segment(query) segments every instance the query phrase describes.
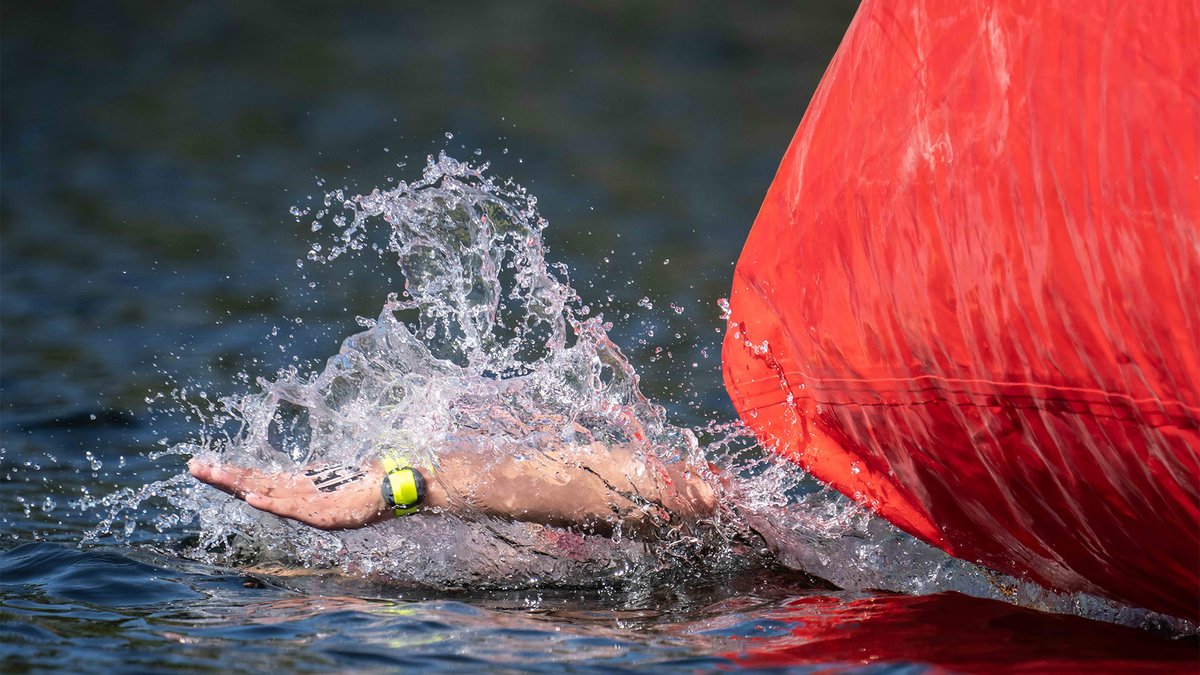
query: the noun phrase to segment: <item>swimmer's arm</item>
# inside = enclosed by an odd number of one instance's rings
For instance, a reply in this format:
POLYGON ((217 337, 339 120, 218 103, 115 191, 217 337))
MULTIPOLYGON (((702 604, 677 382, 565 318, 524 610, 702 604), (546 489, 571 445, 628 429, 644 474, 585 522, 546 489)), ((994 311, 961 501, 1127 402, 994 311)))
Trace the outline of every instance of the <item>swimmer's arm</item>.
POLYGON ((433 482, 442 484, 446 510, 461 513, 477 512, 501 519, 524 521, 609 536, 619 524, 623 535, 653 540, 662 527, 693 523, 712 514, 717 508, 716 490, 684 462, 661 464, 631 446, 607 446, 598 443, 548 451, 518 459, 506 452, 498 459, 482 459, 478 452, 448 450, 439 459, 439 473, 433 482))
MULTIPOLYGON (((436 477, 425 472, 427 494, 421 510, 465 515, 474 514, 568 528, 607 536, 619 525, 626 535, 649 539, 657 535, 660 526, 694 522, 714 512, 717 494, 707 482, 683 462, 661 465, 643 460, 641 453, 624 446, 612 447, 595 444, 550 452, 519 460, 511 456, 487 457, 468 447, 450 447, 440 454, 436 477)), ((239 468, 193 459, 188 466, 194 477, 242 499, 255 508, 322 529, 340 530, 364 527, 394 517, 382 498, 383 467, 377 463, 365 468, 362 476, 329 492, 322 492, 305 473, 269 473, 249 468, 239 468)))

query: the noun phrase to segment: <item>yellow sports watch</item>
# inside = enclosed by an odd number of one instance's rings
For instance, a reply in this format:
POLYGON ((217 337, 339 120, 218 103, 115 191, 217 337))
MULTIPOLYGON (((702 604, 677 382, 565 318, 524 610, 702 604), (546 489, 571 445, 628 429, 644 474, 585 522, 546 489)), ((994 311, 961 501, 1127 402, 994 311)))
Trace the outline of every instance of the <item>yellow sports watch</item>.
POLYGON ((402 459, 392 455, 383 455, 382 461, 385 472, 381 487, 383 498, 388 507, 392 509, 396 517, 406 516, 416 512, 420 504, 424 501, 427 491, 425 478, 418 470, 410 466, 402 459))

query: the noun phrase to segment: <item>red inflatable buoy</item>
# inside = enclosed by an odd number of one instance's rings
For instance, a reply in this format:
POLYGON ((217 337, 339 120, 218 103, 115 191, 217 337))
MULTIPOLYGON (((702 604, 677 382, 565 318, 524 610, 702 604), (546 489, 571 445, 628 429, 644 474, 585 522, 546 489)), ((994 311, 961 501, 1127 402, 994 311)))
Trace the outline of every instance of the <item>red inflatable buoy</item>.
POLYGON ((957 556, 1061 590, 1091 592, 1193 620, 1200 619, 1200 52, 1200 5, 1194 0, 988 3, 958 0, 865 1, 805 114, 762 206, 736 269, 723 357, 726 386, 740 414, 764 443, 913 534, 957 556))

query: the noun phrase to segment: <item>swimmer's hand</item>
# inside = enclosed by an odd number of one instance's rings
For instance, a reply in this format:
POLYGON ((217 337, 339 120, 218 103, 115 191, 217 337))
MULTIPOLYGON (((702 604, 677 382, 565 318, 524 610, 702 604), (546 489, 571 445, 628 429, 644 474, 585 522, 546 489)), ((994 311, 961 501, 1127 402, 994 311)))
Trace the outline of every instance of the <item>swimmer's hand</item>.
POLYGON ((190 473, 199 480, 241 499, 254 508, 324 530, 343 530, 360 528, 394 517, 385 504, 380 488, 384 469, 377 463, 364 469, 341 474, 328 468, 316 468, 297 473, 284 472, 270 473, 258 469, 216 464, 194 457, 188 464, 190 473))

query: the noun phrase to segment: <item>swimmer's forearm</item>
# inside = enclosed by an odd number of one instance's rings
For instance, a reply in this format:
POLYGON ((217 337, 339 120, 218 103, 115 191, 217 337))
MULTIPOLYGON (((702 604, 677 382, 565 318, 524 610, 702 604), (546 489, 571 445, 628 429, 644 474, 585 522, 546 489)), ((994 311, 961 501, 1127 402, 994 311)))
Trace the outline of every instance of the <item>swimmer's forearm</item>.
POLYGON ((471 447, 450 448, 440 456, 438 474, 429 482, 428 506, 457 513, 476 512, 503 519, 525 521, 609 536, 618 526, 624 535, 640 538, 654 538, 661 527, 693 522, 712 513, 716 507, 715 490, 683 462, 662 465, 625 446, 610 447, 594 444, 549 451, 520 459, 508 454, 496 459, 484 459, 471 447))

